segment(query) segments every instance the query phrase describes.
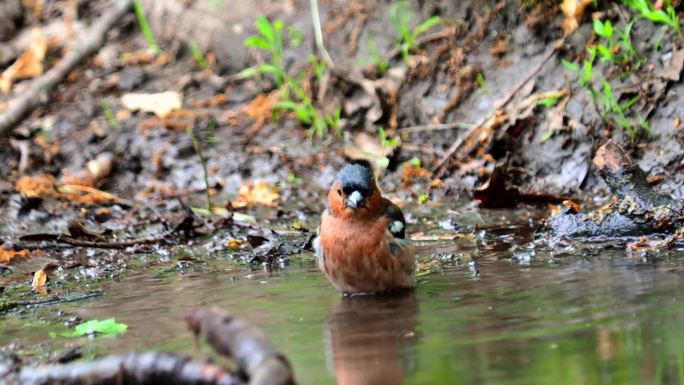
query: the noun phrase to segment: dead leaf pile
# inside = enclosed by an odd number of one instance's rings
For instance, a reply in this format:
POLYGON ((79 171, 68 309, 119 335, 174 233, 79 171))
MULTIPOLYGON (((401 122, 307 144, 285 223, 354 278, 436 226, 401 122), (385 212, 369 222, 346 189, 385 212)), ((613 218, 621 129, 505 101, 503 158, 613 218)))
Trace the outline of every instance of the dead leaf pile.
POLYGON ((70 202, 89 205, 120 203, 125 203, 122 199, 112 194, 87 186, 67 184, 57 185, 55 178, 49 175, 40 175, 36 176, 25 176, 19 179, 15 186, 16 191, 26 198, 59 198, 64 199, 70 202))
POLYGON ((280 92, 276 90, 267 95, 261 94, 257 95, 250 103, 243 108, 242 112, 250 118, 254 120, 254 122, 245 135, 248 139, 261 129, 265 123, 271 119, 273 113, 273 109, 280 98, 280 92))
POLYGON ((238 209, 262 205, 263 206, 275 207, 280 201, 280 195, 278 191, 275 187, 268 184, 265 181, 261 180, 254 182, 250 182, 241 186, 239 191, 239 195, 236 200, 232 202, 232 207, 238 209))
POLYGON ((422 167, 418 167, 408 164, 404 164, 401 175, 402 183, 402 188, 408 188, 412 186, 416 182, 422 179, 425 180, 430 180, 432 177, 432 173, 426 169, 422 167))

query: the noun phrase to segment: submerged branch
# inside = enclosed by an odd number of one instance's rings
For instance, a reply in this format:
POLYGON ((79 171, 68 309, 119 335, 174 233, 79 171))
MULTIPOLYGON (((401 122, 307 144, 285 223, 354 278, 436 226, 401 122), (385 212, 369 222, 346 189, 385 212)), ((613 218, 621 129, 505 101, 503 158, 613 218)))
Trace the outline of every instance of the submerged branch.
POLYGON ((40 385, 57 384, 68 385, 75 384, 124 385, 154 385, 158 384, 175 385, 238 385, 244 383, 217 365, 193 360, 169 353, 149 352, 133 352, 120 356, 109 356, 99 360, 88 362, 77 362, 63 365, 15 368, 17 367, 3 368, 4 372, 0 372, 0 383, 20 385, 40 385))
POLYGON ((187 312, 186 319, 188 327, 196 336, 200 336, 204 339, 219 353, 235 360, 240 370, 245 373, 251 385, 295 385, 295 380, 291 365, 285 356, 277 352, 260 330, 245 321, 213 309, 199 308, 187 312))

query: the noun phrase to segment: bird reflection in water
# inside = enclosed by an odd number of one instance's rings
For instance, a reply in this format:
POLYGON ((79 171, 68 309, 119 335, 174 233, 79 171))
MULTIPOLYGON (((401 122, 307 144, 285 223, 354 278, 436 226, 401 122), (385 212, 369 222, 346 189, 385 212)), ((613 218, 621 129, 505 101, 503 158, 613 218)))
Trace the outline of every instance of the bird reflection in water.
POLYGON ((405 354, 406 348, 416 344, 418 337, 416 329, 419 312, 419 306, 413 292, 405 292, 389 295, 377 295, 344 297, 333 309, 328 321, 327 335, 328 357, 332 359, 332 366, 339 385, 391 385, 404 383, 404 378, 415 366, 413 361, 415 357, 405 354))

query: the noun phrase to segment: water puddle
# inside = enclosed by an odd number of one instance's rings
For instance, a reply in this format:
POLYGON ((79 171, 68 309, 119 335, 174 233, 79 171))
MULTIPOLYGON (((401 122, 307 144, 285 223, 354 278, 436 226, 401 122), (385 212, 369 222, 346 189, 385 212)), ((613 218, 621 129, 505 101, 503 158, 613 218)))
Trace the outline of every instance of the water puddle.
MULTIPOLYGON (((508 225, 478 232, 476 237, 418 242, 420 256, 444 255, 455 260, 422 277, 417 291, 404 295, 340 298, 312 263, 302 263, 274 271, 240 269, 227 259, 202 268, 164 274, 150 270, 126 274, 120 281, 104 283, 105 296, 75 304, 59 304, 56 308, 89 320, 114 317, 130 326, 127 333, 116 338, 96 338, 87 344, 108 353, 152 349, 179 351, 194 355, 207 353, 196 352, 181 317, 187 308, 198 305, 215 306, 247 319, 263 328, 275 345, 292 360, 298 380, 303 384, 580 384, 659 384, 684 382, 684 267, 680 252, 650 261, 627 255, 623 249, 599 244, 580 244, 565 252, 548 252, 519 245, 531 241, 531 231, 523 226, 508 225)), ((45 329, 8 319, 4 321, 0 345, 19 340, 25 345, 41 343, 46 337, 45 329)), ((488 221, 501 222, 494 214, 488 221)), ((64 340, 50 340, 54 344, 62 344, 64 340)))

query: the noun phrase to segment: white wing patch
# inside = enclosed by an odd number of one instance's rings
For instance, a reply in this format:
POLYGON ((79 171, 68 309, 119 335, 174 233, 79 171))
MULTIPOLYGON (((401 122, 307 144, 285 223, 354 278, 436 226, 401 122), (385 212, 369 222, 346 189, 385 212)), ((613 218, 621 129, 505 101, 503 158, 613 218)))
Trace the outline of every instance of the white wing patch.
POLYGON ((324 257, 320 243, 320 225, 317 231, 317 236, 313 239, 312 243, 312 247, 318 259, 320 260, 324 259, 324 257))
POLYGON ((389 226, 389 229, 392 234, 397 234, 404 230, 404 225, 401 221, 395 220, 396 221, 392 221, 389 226))

